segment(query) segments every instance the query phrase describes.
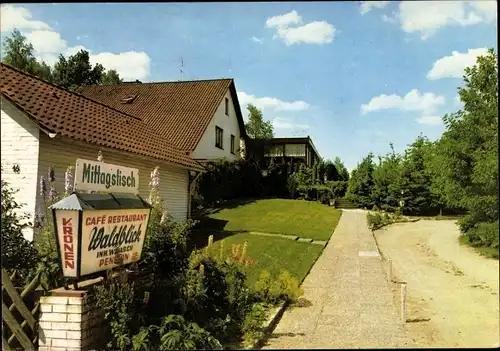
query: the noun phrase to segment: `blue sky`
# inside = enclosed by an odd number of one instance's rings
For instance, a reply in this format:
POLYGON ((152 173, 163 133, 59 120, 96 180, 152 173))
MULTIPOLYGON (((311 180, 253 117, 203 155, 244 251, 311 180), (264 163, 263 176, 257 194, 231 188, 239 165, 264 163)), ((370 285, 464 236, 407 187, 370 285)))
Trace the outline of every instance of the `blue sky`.
POLYGON ((444 131, 440 118, 444 113, 456 111, 461 106, 457 98, 457 88, 462 82, 462 70, 489 47, 496 47, 496 1, 411 1, 252 3, 215 3, 33 4, 1 5, 2 37, 16 27, 33 43, 38 57, 53 65, 59 53, 67 55, 84 48, 90 51, 92 62, 99 62, 109 69, 116 69, 125 80, 155 81, 203 79, 234 77, 241 104, 254 103, 275 126, 275 136, 310 136, 324 159, 340 156, 350 170, 369 152, 384 154, 389 151, 389 143, 393 142, 397 151, 401 151, 421 133, 434 140, 444 131))

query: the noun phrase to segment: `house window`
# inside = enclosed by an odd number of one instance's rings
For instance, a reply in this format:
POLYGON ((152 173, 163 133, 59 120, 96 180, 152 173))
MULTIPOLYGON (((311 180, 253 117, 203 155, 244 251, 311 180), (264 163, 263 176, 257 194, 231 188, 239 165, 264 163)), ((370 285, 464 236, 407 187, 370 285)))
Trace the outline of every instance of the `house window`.
POLYGON ((225 114, 228 115, 229 115, 229 99, 227 98, 225 98, 225 114))
POLYGON ((230 151, 233 155, 235 152, 235 136, 233 135, 231 135, 230 140, 230 151))
POLYGON ((217 126, 216 125, 215 132, 215 146, 219 148, 223 149, 223 129, 217 126))

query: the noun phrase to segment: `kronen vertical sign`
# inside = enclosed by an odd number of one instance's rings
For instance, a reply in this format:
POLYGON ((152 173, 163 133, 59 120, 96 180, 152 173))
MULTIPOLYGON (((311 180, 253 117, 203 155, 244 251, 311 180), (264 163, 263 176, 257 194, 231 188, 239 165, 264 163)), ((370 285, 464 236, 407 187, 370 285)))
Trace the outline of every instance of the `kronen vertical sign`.
POLYGON ((127 193, 138 194, 139 190, 139 175, 138 169, 114 165, 101 162, 82 159, 77 159, 75 173, 75 182, 74 187, 75 191, 89 191, 115 193, 127 193))

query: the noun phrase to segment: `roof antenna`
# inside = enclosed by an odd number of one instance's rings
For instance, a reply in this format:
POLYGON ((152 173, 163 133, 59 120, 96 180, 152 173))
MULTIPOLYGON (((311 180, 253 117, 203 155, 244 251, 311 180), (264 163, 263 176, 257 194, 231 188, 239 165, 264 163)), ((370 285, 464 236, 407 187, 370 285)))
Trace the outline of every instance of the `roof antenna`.
POLYGON ((180 71, 181 79, 182 81, 184 78, 184 69, 183 71, 184 65, 183 59, 181 56, 180 62, 181 60, 181 65, 179 71, 180 71))

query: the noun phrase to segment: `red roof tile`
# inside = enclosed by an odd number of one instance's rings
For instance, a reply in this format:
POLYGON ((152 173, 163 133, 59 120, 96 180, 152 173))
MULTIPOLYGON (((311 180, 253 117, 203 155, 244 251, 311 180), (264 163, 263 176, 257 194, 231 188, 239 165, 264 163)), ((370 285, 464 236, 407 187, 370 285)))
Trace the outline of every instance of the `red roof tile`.
POLYGON ((19 108, 44 130, 67 137, 88 142, 94 144, 130 152, 170 162, 187 167, 201 170, 203 167, 185 152, 180 150, 168 142, 153 129, 141 120, 89 99, 79 94, 69 91, 8 66, 2 63, 0 79, 0 93, 19 108))
POLYGON ((196 147, 228 90, 229 89, 234 103, 242 137, 246 135, 242 116, 233 79, 215 79, 210 80, 149 83, 135 83, 111 85, 94 85, 81 87, 78 91, 82 95, 140 119, 148 124, 181 150, 193 151, 196 147), (132 99, 132 103, 124 103, 127 98, 132 99))

